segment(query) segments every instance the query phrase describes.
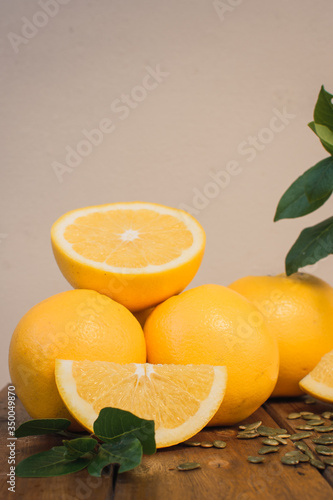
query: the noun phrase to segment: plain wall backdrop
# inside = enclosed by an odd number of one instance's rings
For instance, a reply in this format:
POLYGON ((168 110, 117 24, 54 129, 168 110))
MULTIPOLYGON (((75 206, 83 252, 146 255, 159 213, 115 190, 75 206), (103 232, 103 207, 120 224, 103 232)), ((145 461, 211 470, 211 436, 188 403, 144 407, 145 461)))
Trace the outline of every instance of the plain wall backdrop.
MULTIPOLYGON (((89 205, 131 200, 150 201, 191 210, 206 230, 207 246, 202 266, 190 286, 212 282, 226 285, 244 275, 282 273, 286 253, 302 229, 332 215, 332 201, 317 212, 302 219, 273 222, 274 212, 280 196, 295 178, 328 154, 308 127, 321 83, 333 93, 332 0, 219 0, 139 0, 2 0, 0 4, 1 44, 0 106, 1 120, 1 198, 0 247, 1 269, 1 330, 0 369, 1 387, 9 380, 7 359, 10 337, 18 321, 30 307, 48 296, 71 288, 57 268, 50 245, 50 227, 57 218, 68 210, 89 205), (101 134, 89 135, 100 125, 105 131, 101 134)), ((332 256, 312 267, 310 271, 333 284, 332 256)))

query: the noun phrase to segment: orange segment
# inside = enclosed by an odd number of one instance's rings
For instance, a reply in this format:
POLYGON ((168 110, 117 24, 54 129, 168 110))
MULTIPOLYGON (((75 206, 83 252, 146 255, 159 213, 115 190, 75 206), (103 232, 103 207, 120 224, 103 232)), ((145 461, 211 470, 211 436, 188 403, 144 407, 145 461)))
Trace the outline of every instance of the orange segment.
POLYGON ((216 412, 222 401, 226 385, 226 369, 222 367, 214 367, 207 365, 183 365, 121 364, 98 361, 82 361, 56 360, 56 381, 59 392, 66 406, 75 419, 88 430, 93 431, 93 424, 102 408, 109 406, 129 411, 142 418, 155 420, 156 442, 158 447, 174 445, 187 439, 195 434, 205 426, 216 412))
POLYGON ((300 388, 305 392, 313 396, 318 399, 328 402, 333 403, 333 351, 331 351, 324 355, 320 361, 312 371, 305 377, 300 381, 300 388))
POLYGON ((203 256, 205 244, 205 234, 201 226, 194 218, 184 211, 151 203, 131 202, 88 207, 68 212, 55 222, 51 231, 52 246, 58 264, 66 279, 76 288, 85 288, 92 289, 109 296, 133 311, 137 311, 156 305, 172 295, 179 293, 189 284, 199 267, 203 256))

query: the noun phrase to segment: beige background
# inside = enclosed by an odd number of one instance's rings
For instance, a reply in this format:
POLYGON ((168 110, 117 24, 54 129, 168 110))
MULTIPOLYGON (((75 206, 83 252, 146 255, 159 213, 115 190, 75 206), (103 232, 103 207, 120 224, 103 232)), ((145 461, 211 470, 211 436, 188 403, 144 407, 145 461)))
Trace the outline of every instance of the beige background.
MULTIPOLYGON (((191 286, 209 282, 226 284, 243 275, 279 272, 283 270, 284 256, 302 228, 331 215, 331 202, 319 212, 300 220, 272 222, 279 196, 299 174, 326 155, 313 133, 307 128, 321 83, 333 92, 332 0, 225 0, 225 13, 210 0, 140 0, 62 0, 58 13, 45 17, 37 0, 3 0, 0 5, 1 40, 1 147, 2 157, 0 246, 1 266, 1 350, 0 369, 1 387, 8 380, 7 353, 11 334, 21 316, 33 305, 48 296, 70 288, 58 269, 51 251, 49 233, 51 223, 67 210, 87 205, 129 200, 153 201, 176 207, 185 205, 195 213, 207 232, 207 247, 203 264, 191 286), (105 117, 113 121, 114 132, 104 134, 102 144, 91 147, 91 152, 59 182, 53 167, 55 162, 65 163, 66 147, 75 148, 84 138, 82 131, 96 128, 105 117), (166 74, 155 90, 148 90, 146 97, 138 88, 150 68, 158 66, 166 74), (132 93, 141 100, 126 118, 110 107, 121 95, 132 93), (225 179, 230 160, 237 162, 236 171, 223 186, 211 185, 213 173, 225 179), (269 125, 278 126, 272 118, 280 111, 291 115, 278 133, 266 131, 269 125), (247 138, 259 135, 266 144, 259 143, 260 151, 245 153, 247 138), (26 32, 27 20, 44 26, 26 32)), ((313 272, 333 284, 332 257, 313 267, 313 272)))

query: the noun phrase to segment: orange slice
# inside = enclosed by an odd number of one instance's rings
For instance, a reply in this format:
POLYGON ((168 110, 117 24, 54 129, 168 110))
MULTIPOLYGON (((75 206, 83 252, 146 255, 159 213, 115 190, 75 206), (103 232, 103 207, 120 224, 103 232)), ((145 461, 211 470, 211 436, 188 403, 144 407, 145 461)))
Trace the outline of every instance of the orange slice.
POLYGON ((193 278, 199 267, 203 256, 205 244, 205 233, 199 223, 190 215, 184 211, 152 203, 130 202, 88 207, 68 212, 57 220, 52 227, 51 238, 55 258, 66 279, 76 288, 92 289, 109 296, 134 312, 150 307, 183 290, 193 278))
POLYGON ((311 372, 302 379, 299 384, 301 389, 305 392, 320 400, 331 403, 333 403, 333 351, 331 351, 322 357, 320 361, 311 372))
POLYGON ((182 442, 197 433, 210 421, 222 402, 226 387, 226 368, 206 365, 182 365, 120 364, 109 362, 89 361, 56 360, 55 376, 59 393, 70 413, 84 427, 93 433, 93 424, 102 408, 113 407, 129 411, 141 418, 155 420, 155 437, 157 447, 166 447, 182 442))

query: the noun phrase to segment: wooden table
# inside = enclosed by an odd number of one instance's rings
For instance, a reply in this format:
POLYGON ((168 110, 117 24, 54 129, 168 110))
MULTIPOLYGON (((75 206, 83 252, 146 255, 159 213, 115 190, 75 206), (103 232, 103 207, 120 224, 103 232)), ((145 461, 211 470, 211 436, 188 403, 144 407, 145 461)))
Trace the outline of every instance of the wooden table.
MULTIPOLYGON (((240 440, 235 438, 237 427, 221 428, 206 428, 195 437, 200 441, 221 439, 227 442, 226 449, 206 448, 194 448, 180 445, 160 450, 154 455, 144 457, 141 465, 134 470, 113 477, 93 478, 85 471, 73 475, 43 479, 30 479, 16 478, 16 493, 9 492, 7 481, 8 466, 7 387, 0 392, 1 411, 0 422, 1 446, 1 473, 0 496, 1 500, 23 498, 27 500, 110 500, 216 500, 268 500, 272 499, 293 500, 333 500, 333 467, 327 466, 325 471, 320 472, 307 463, 294 466, 283 466, 279 457, 287 451, 294 449, 292 443, 281 447, 279 453, 266 455, 266 463, 257 465, 248 463, 246 459, 247 455, 256 455, 261 444, 259 439, 251 440, 240 440), (200 469, 184 472, 177 471, 177 464, 188 461, 198 461, 201 465, 200 469)), ((333 406, 320 403, 308 405, 300 399, 292 400, 273 400, 268 402, 246 421, 262 420, 264 425, 284 428, 291 432, 295 432, 295 426, 301 422, 285 419, 288 414, 295 411, 309 411, 320 413, 326 410, 332 410, 333 406)), ((31 454, 46 450, 53 446, 61 444, 61 439, 55 436, 34 436, 16 440, 16 457, 18 461, 31 454)), ((29 418, 19 400, 16 399, 16 421, 18 425, 29 418)), ((305 440, 310 446, 312 441, 305 440)))

